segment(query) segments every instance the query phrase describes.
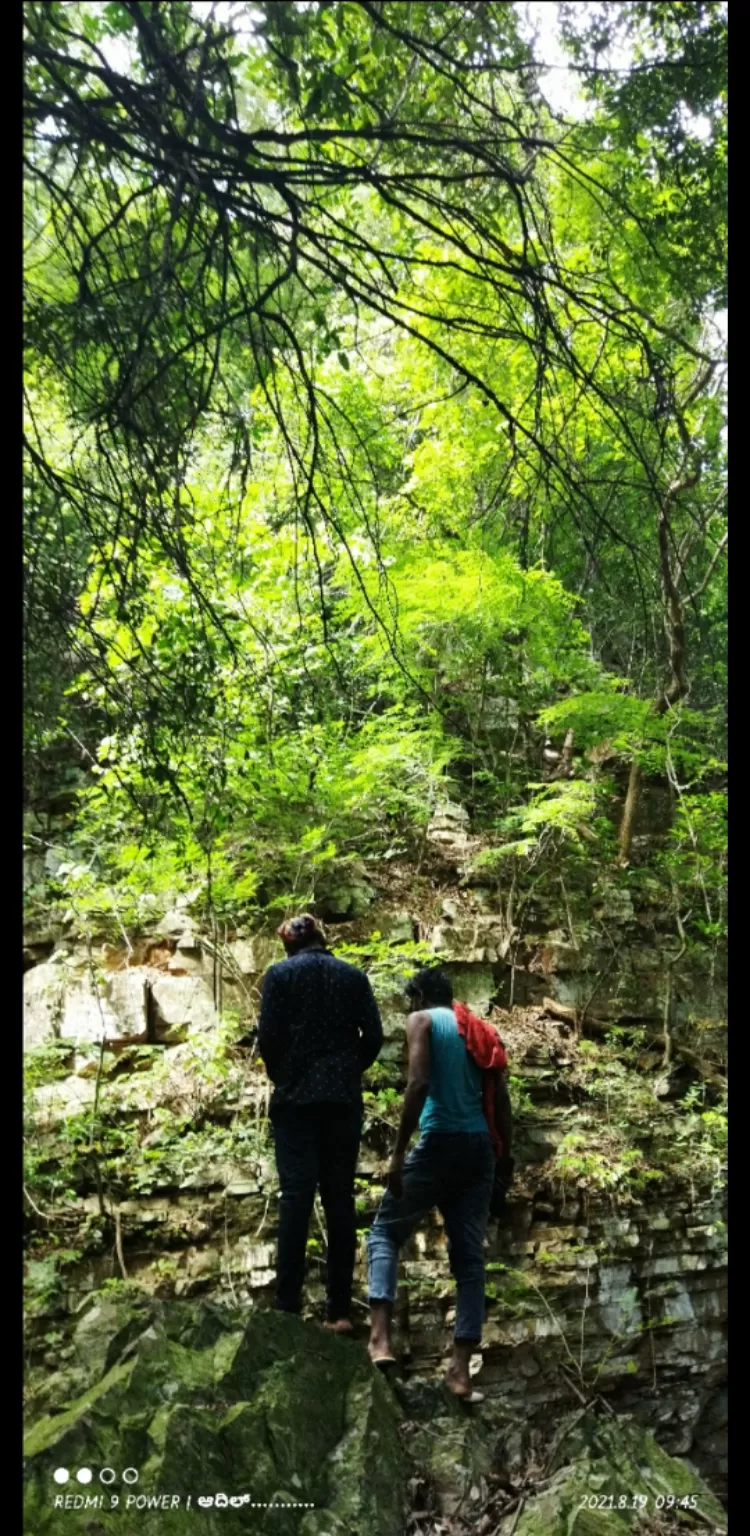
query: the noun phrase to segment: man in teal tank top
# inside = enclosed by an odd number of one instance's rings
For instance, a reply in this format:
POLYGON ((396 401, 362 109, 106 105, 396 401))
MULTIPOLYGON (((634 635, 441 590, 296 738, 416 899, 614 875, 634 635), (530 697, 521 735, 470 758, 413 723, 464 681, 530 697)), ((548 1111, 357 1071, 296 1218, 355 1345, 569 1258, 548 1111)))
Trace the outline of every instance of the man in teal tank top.
POLYGON ((432 1024, 429 1031, 430 1051, 430 1067, 428 1093, 419 1121, 420 1133, 424 1136, 432 1132, 487 1134, 488 1128, 482 1105, 482 1073, 468 1053, 464 1040, 459 1033, 453 1008, 448 1006, 433 1006, 425 1010, 429 1015, 432 1024))
MULTIPOLYGON (((445 1223, 451 1269, 458 1286, 453 1354, 446 1377, 447 1386, 458 1396, 477 1401, 482 1394, 472 1393, 468 1361, 480 1343, 484 1316, 484 1243, 495 1172, 495 1154, 482 1101, 483 1073, 470 1056, 455 1015, 450 980, 440 970, 422 971, 406 988, 413 1010, 407 1020, 409 1071, 397 1141, 388 1176, 388 1186, 370 1233, 368 1248, 368 1282, 371 1317, 370 1356, 378 1366, 393 1363, 390 1338, 391 1317, 396 1295, 398 1251, 424 1216, 437 1206, 445 1223), (420 1140, 407 1157, 405 1149, 419 1124, 420 1140)), ((510 1105, 503 1072, 496 1073, 495 1111, 505 1156, 511 1153, 510 1105)))

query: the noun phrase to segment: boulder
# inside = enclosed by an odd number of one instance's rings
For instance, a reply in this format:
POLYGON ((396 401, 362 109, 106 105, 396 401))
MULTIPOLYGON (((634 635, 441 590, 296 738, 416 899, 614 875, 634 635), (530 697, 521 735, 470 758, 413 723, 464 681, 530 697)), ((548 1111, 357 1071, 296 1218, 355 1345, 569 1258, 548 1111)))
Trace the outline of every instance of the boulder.
POLYGON ((197 954, 201 954, 201 941, 199 933, 193 923, 189 922, 177 939, 176 947, 178 952, 197 954))
POLYGON ((84 974, 69 982, 65 988, 63 1010, 59 1031, 61 1038, 85 1042, 98 1042, 104 1039, 119 1037, 120 1027, 117 1018, 102 987, 94 987, 88 975, 84 974))
POLYGON ((184 950, 178 946, 174 954, 167 963, 167 973, 182 976, 206 976, 212 969, 212 963, 209 957, 199 948, 184 950))
POLYGON ((70 857, 68 852, 63 846, 48 846, 44 856, 44 867, 45 873, 51 877, 55 876, 60 868, 66 861, 70 857))
POLYGON ((597 882, 594 889, 594 900, 596 915, 609 922, 625 924, 632 922, 635 916, 631 894, 627 887, 603 875, 597 882))
POLYGON ((260 974, 271 964, 283 958, 283 950, 278 938, 268 935, 255 935, 248 939, 238 939, 228 944, 229 951, 240 974, 244 976, 251 976, 260 974))
POLYGON ((441 966, 450 977, 455 999, 465 1002, 470 1008, 481 1016, 485 1016, 489 1013, 490 1001, 497 989, 492 969, 489 964, 449 961, 441 966))
POLYGON ((51 1042, 59 1037, 64 1005, 65 989, 63 974, 58 964, 49 962, 35 965, 24 974, 24 1050, 51 1042))
POLYGON ((161 937, 176 939, 194 926, 185 906, 176 906, 164 914, 154 925, 154 933, 161 937))
POLYGON ((23 885, 24 893, 44 883, 46 873, 44 855, 40 850, 30 850, 23 853, 23 885))
POLYGON ((376 892, 366 877, 364 867, 357 859, 346 863, 342 863, 328 873, 320 891, 316 891, 316 909, 322 919, 334 922, 352 920, 363 916, 374 902, 376 892))
POLYGON ((235 964, 239 972, 244 976, 252 975, 258 970, 253 943, 245 939, 238 939, 229 944, 229 948, 235 964))
POLYGON ((196 925, 191 920, 181 933, 171 942, 175 942, 175 951, 167 963, 167 972, 191 976, 209 976, 212 972, 214 963, 212 954, 204 949, 201 935, 196 925))
POLYGON ((202 978, 161 975, 152 985, 155 1032, 158 1041, 169 1044, 185 1040, 189 1035, 217 1028, 218 1018, 210 988, 202 978))
POLYGON ((486 942, 488 935, 481 927, 479 920, 470 925, 466 924, 454 926, 452 920, 447 919, 431 929, 430 944, 435 953, 462 963, 474 965, 485 963, 494 964, 498 961, 498 948, 493 944, 489 946, 486 942))
MULTIPOLYGON (((670 1497, 686 1510, 694 1508, 704 1531, 717 1533, 726 1531, 726 1515, 721 1505, 695 1471, 666 1453, 648 1431, 624 1417, 599 1418, 590 1413, 573 1415, 561 1425, 549 1466, 552 1477, 549 1487, 527 1500, 518 1518, 518 1512, 499 1522, 499 1536, 566 1536, 615 1536, 639 1529, 643 1513, 656 1518, 670 1497)), ((686 1512, 686 1524, 693 1524, 686 1512)))
POLYGON ((427 835, 430 840, 441 841, 464 836, 468 830, 469 824, 469 815, 463 806, 456 802, 446 802, 434 810, 428 826, 427 835))
POLYGON ((148 1039, 146 984, 149 974, 145 967, 137 967, 113 974, 109 982, 109 1002, 116 1019, 118 1031, 117 1039, 135 1044, 145 1043, 148 1039))
POLYGON ((207 1536, 225 1536, 227 1528, 264 1536, 403 1536, 406 1468, 399 1432, 400 1410, 385 1381, 371 1365, 363 1346, 290 1316, 264 1310, 230 1310, 197 1302, 151 1302, 140 1317, 111 1318, 109 1339, 101 1315, 89 1314, 94 1381, 76 1400, 60 1404, 30 1429, 25 1442, 26 1531, 38 1536, 68 1536, 72 1519, 83 1536, 107 1536, 136 1524, 142 1536, 187 1536, 197 1528, 207 1536), (102 1490, 98 1480, 82 1490, 74 1482, 63 1488, 52 1480, 56 1468, 117 1468, 118 1485, 102 1490), (138 1471, 137 1485, 123 1483, 120 1473, 128 1466, 138 1471), (101 1506, 71 1500, 104 1492, 101 1506), (119 1494, 119 1508, 109 1507, 113 1492, 119 1494))
POLYGON ((50 935, 29 935, 25 934, 23 946, 23 967, 24 973, 49 960, 55 951, 56 945, 54 937, 50 935))
POLYGON ((76 970, 65 978, 59 971, 61 992, 59 1038, 88 1044, 99 1043, 103 1037, 107 1044, 145 1044, 148 1038, 146 995, 145 987, 149 974, 147 967, 135 967, 112 973, 103 984, 95 984, 87 971, 76 970))
POLYGON ((481 1417, 470 1416, 444 1384, 415 1377, 395 1384, 396 1396, 413 1427, 408 1438, 409 1453, 419 1476, 427 1480, 441 1516, 445 1518, 480 1510, 486 1502, 488 1491, 488 1478, 493 1466, 498 1436, 497 1416, 489 1402, 481 1417))
POLYGON ((74 1074, 64 1079, 41 1085, 34 1090, 35 1123, 39 1130, 50 1129, 65 1122, 72 1116, 91 1108, 95 1097, 95 1075, 82 1075, 74 1074))
POLYGON ((400 911, 387 915, 380 926, 381 936, 392 944, 412 943, 415 938, 417 924, 408 911, 400 911))
POLYGON ((125 1347, 149 1326, 152 1314, 146 1296, 113 1294, 94 1296, 87 1305, 74 1329, 72 1339, 72 1354, 69 1371, 78 1373, 78 1391, 85 1391, 103 1377, 117 1361, 125 1347))

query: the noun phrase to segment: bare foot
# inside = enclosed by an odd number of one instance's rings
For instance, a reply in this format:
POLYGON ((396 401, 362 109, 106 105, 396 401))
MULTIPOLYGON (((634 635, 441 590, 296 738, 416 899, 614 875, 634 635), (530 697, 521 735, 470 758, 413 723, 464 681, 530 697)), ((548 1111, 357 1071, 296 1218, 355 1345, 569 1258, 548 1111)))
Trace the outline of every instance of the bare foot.
POLYGON ((388 1340, 376 1339, 371 1338, 367 1346, 369 1356, 373 1363, 395 1363, 395 1358, 392 1353, 392 1349, 388 1340))
POLYGON ((349 1319, 339 1319, 337 1320, 324 1322, 324 1327, 328 1330, 340 1334, 351 1334, 354 1330, 354 1326, 349 1319))
POLYGON ((391 1302, 370 1298, 370 1336, 368 1346, 368 1354, 375 1365, 395 1363, 390 1340, 393 1306, 391 1302))
POLYGON ((459 1397, 465 1397, 470 1395, 472 1391, 468 1367, 464 1368, 451 1361, 445 1376, 445 1383, 454 1394, 459 1397))

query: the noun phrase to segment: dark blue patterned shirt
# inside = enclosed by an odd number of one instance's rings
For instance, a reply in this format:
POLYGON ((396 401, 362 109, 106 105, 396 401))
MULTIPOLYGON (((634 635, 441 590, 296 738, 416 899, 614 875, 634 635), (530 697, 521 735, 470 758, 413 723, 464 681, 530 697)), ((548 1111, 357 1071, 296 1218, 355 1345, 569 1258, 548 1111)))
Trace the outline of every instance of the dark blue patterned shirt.
POLYGON ((258 1049, 275 1086, 271 1104, 328 1102, 353 1103, 361 1102, 361 1074, 375 1061, 383 1041, 382 1023, 370 983, 363 972, 325 951, 308 949, 271 966, 264 977, 258 1033, 258 1049))

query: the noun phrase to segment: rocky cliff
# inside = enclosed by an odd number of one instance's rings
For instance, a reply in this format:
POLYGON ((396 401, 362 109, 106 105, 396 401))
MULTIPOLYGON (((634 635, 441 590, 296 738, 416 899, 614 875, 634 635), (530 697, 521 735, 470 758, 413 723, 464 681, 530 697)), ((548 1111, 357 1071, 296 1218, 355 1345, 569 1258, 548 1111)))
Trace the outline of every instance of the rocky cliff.
MULTIPOLYGON (((496 886, 460 878, 464 827, 451 814, 433 829, 431 853, 419 871, 398 862, 345 879, 320 907, 329 917, 334 945, 368 968, 381 1003, 387 1038, 380 1060, 369 1075, 357 1201, 361 1224, 359 1291, 364 1299, 364 1237, 379 1197, 404 1075, 402 981, 430 954, 453 975, 455 993, 494 1019, 507 1046, 517 1129, 517 1177, 505 1220, 489 1231, 487 1325, 477 1375, 497 1410, 518 1426, 542 1425, 598 1396, 654 1432, 664 1450, 687 1460, 722 1494, 726 1475, 726 1293, 723 1165, 715 1105, 726 1067, 722 966, 692 953, 674 965, 675 942, 655 911, 635 910, 626 890, 602 879, 590 926, 578 926, 562 890, 514 915, 496 886)), ((210 1299, 241 1309, 269 1302, 273 1290, 276 1182, 266 1117, 269 1084, 246 1036, 253 1024, 262 972, 280 950, 269 932, 205 932, 184 903, 155 918, 150 935, 117 943, 75 939, 63 929, 28 931, 25 941, 26 1040, 30 1067, 27 1123, 32 1165, 47 1195, 30 1192, 28 1383, 30 1416, 36 1417, 77 1378, 71 1328, 93 1293, 130 1287, 157 1297, 210 1299)), ((408 1369, 418 1381, 436 1376, 449 1346, 453 1293, 438 1219, 404 1252, 397 1338, 408 1369)), ((320 1213, 310 1232, 308 1306, 312 1316, 321 1311, 325 1229, 320 1213)))

